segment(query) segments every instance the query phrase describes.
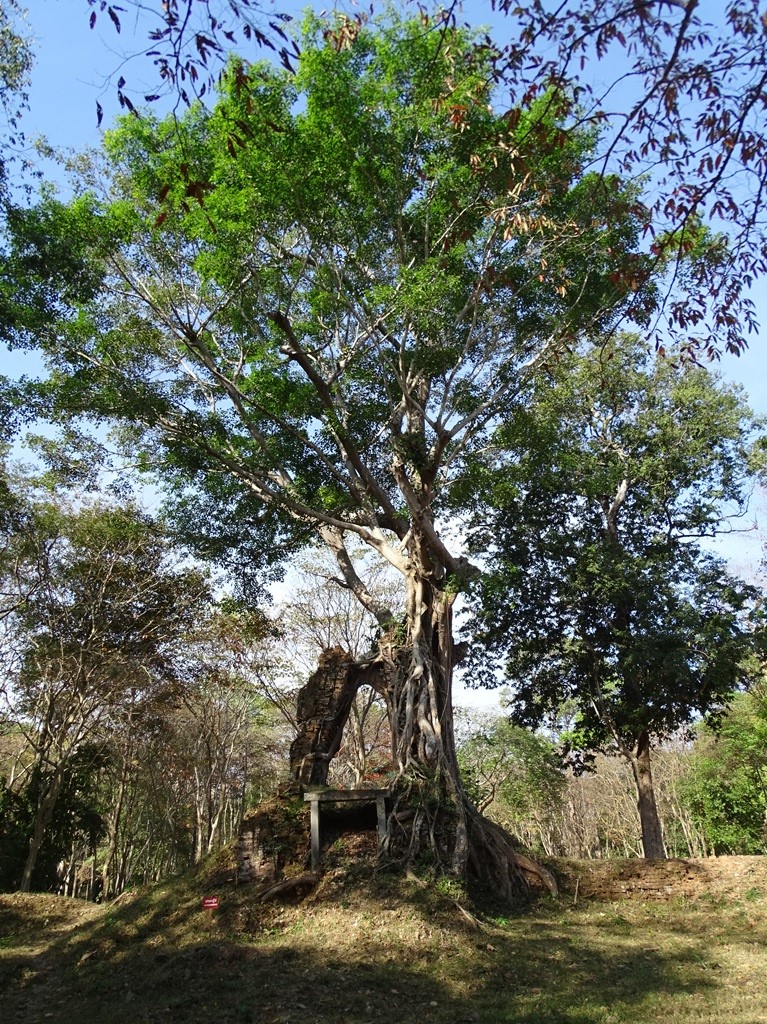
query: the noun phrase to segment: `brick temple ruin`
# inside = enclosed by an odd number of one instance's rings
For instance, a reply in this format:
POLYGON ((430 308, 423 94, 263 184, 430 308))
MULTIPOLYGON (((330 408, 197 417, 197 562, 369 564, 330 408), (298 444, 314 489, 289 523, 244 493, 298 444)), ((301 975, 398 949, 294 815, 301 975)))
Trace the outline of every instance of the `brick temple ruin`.
MULTIPOLYGON (((375 825, 380 849, 386 834, 386 800, 389 790, 381 789, 334 790, 326 788, 330 762, 338 752, 356 693, 363 684, 376 686, 378 669, 362 667, 343 649, 336 647, 322 652, 316 671, 299 692, 297 702, 297 734, 290 748, 290 781, 288 792, 310 804, 310 842, 312 871, 316 871, 321 863, 321 816, 341 804, 361 805, 375 803, 375 825)), ((237 881, 277 881, 283 867, 284 853, 275 835, 275 826, 265 812, 259 812, 244 822, 237 849, 237 881)))

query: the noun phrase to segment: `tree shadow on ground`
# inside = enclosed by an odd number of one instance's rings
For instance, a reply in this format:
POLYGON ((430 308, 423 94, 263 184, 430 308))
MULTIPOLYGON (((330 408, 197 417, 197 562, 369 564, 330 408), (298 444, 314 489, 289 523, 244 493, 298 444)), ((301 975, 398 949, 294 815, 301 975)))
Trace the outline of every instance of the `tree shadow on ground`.
MULTIPOLYGON (((44 952, 33 955, 4 941, 2 991, 3 1019, 11 1024, 167 1024, 304 1024, 472 1024, 476 1022, 526 1024, 603 1024, 611 1005, 631 1003, 639 1009, 643 1004, 710 987, 713 996, 717 979, 683 949, 632 948, 620 942, 626 926, 619 920, 607 919, 604 932, 616 941, 611 944, 586 939, 576 920, 570 923, 524 915, 498 930, 479 932, 459 923, 430 922, 427 902, 411 904, 403 920, 408 931, 394 941, 376 916, 361 924, 357 908, 339 905, 334 933, 324 942, 321 928, 310 928, 298 914, 288 926, 276 924, 250 936, 226 934, 227 918, 211 927, 198 905, 172 887, 159 887, 145 898, 108 907, 99 921, 85 922, 69 935, 54 936, 44 952)), ((407 904, 400 889, 391 899, 392 914, 407 904)), ((311 901, 301 909, 311 915, 311 901)))

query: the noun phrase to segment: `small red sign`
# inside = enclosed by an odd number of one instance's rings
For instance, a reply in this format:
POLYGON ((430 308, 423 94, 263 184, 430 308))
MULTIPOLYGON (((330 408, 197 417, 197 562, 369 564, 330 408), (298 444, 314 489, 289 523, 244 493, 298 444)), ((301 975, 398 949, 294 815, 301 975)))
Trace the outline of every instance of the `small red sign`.
POLYGON ((219 896, 209 896, 203 898, 202 905, 203 909, 208 910, 212 910, 219 909, 219 896))

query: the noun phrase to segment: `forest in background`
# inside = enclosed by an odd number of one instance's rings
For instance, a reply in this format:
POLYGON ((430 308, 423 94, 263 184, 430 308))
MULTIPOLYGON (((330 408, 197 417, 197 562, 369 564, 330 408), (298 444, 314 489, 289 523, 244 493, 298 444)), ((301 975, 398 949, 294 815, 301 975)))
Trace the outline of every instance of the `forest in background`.
MULTIPOLYGON (((42 836, 28 886, 99 901, 188 869, 237 839, 243 816, 288 782, 288 749, 296 730, 296 696, 323 651, 339 646, 357 656, 366 652, 377 624, 332 579, 332 565, 318 553, 295 571, 289 600, 262 613, 246 613, 237 602, 215 594, 209 574, 164 537, 161 525, 134 507, 79 501, 62 509, 27 483, 26 491, 5 490, 2 673, 17 686, 4 689, 0 741, 0 887, 12 891, 20 886, 36 826, 42 836)), ((561 705, 558 721, 539 731, 512 724, 507 715, 458 708, 458 755, 467 790, 478 809, 506 828, 524 848, 537 856, 575 858, 639 857, 643 854, 635 788, 629 765, 616 753, 599 754, 582 772, 565 766, 562 755, 577 721, 577 707, 561 705)), ((680 858, 767 852, 767 689, 758 672, 750 687, 734 697, 714 726, 701 722, 659 743, 654 751, 653 778, 668 856, 680 858)), ((385 705, 372 689, 358 692, 339 753, 332 763, 328 784, 344 788, 386 785, 395 779, 385 705)), ((376 585, 384 591, 393 584, 381 570, 376 585)), ((511 704, 509 691, 503 691, 501 705, 511 704)))

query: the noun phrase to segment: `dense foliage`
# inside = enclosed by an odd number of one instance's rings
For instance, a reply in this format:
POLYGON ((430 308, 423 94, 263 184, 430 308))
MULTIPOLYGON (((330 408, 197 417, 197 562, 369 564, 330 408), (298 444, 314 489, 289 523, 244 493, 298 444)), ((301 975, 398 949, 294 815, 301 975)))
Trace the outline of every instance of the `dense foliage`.
POLYGON ((716 855, 734 853, 763 853, 767 844, 767 695, 763 681, 750 692, 736 696, 716 731, 705 727, 701 728, 692 759, 692 769, 684 787, 684 800, 691 809, 692 816, 705 836, 708 849, 716 855))
POLYGON ((587 352, 562 359, 548 375, 537 378, 515 420, 506 430, 509 443, 519 445, 519 462, 480 508, 474 543, 493 555, 478 590, 475 658, 485 665, 483 680, 492 686, 498 666, 514 684, 513 711, 516 722, 535 726, 552 719, 567 701, 578 709, 568 743, 573 753, 614 748, 627 758, 636 774, 648 856, 662 856, 663 845, 653 803, 649 755, 652 738, 666 736, 726 703, 737 688, 747 683, 760 633, 748 616, 758 593, 728 575, 724 563, 705 546, 704 539, 729 528, 747 506, 752 470, 762 455, 754 444, 758 425, 737 391, 723 386, 707 369, 651 358, 636 339, 620 338, 587 352))
MULTIPOLYGON (((672 277, 660 315, 652 322, 652 340, 666 345, 671 335, 679 346, 709 353, 741 350, 757 324, 749 287, 766 272, 764 182, 767 178, 767 135, 764 129, 764 94, 767 81, 767 24, 760 0, 729 0, 717 5, 694 0, 571 0, 553 5, 542 0, 501 0, 480 11, 478 20, 492 19, 498 38, 481 40, 509 115, 551 89, 562 108, 565 131, 596 129, 600 136, 591 165, 609 188, 612 174, 653 181, 649 208, 655 261, 680 261, 693 243, 701 219, 720 224, 723 232, 717 260, 697 262, 689 274, 672 277)), ((157 101, 170 92, 186 105, 213 97, 216 73, 231 45, 247 58, 264 47, 290 72, 296 67, 301 45, 290 28, 291 5, 267 11, 260 0, 221 5, 214 0, 167 0, 158 10, 131 0, 120 7, 88 1, 91 26, 111 23, 119 31, 127 19, 117 12, 137 8, 148 21, 139 23, 151 40, 153 92, 140 91, 121 74, 116 84, 120 105, 134 111, 141 101, 157 101)), ((477 11, 457 5, 435 8, 411 5, 422 32, 435 34, 441 47, 464 16, 477 18, 477 11)), ((339 50, 348 47, 368 20, 368 13, 354 10, 328 22, 327 33, 339 50)), ((185 162, 177 170, 187 186, 198 180, 185 162)), ((643 277, 634 277, 636 302, 643 303, 643 277)), ((146 49, 138 40, 137 55, 146 49)))
POLYGON ((4 525, 0 575, 3 683, 0 692, 0 775, 3 779, 3 828, 0 840, 0 877, 3 885, 50 886, 62 864, 92 857, 103 839, 99 881, 105 895, 126 883, 142 829, 153 846, 148 862, 165 857, 181 865, 204 855, 235 830, 247 801, 269 778, 258 779, 268 760, 265 750, 272 717, 258 690, 258 678, 268 665, 262 645, 271 630, 261 616, 216 607, 206 576, 170 545, 157 524, 134 507, 96 504, 66 507, 12 479, 7 480, 9 514, 4 525))

